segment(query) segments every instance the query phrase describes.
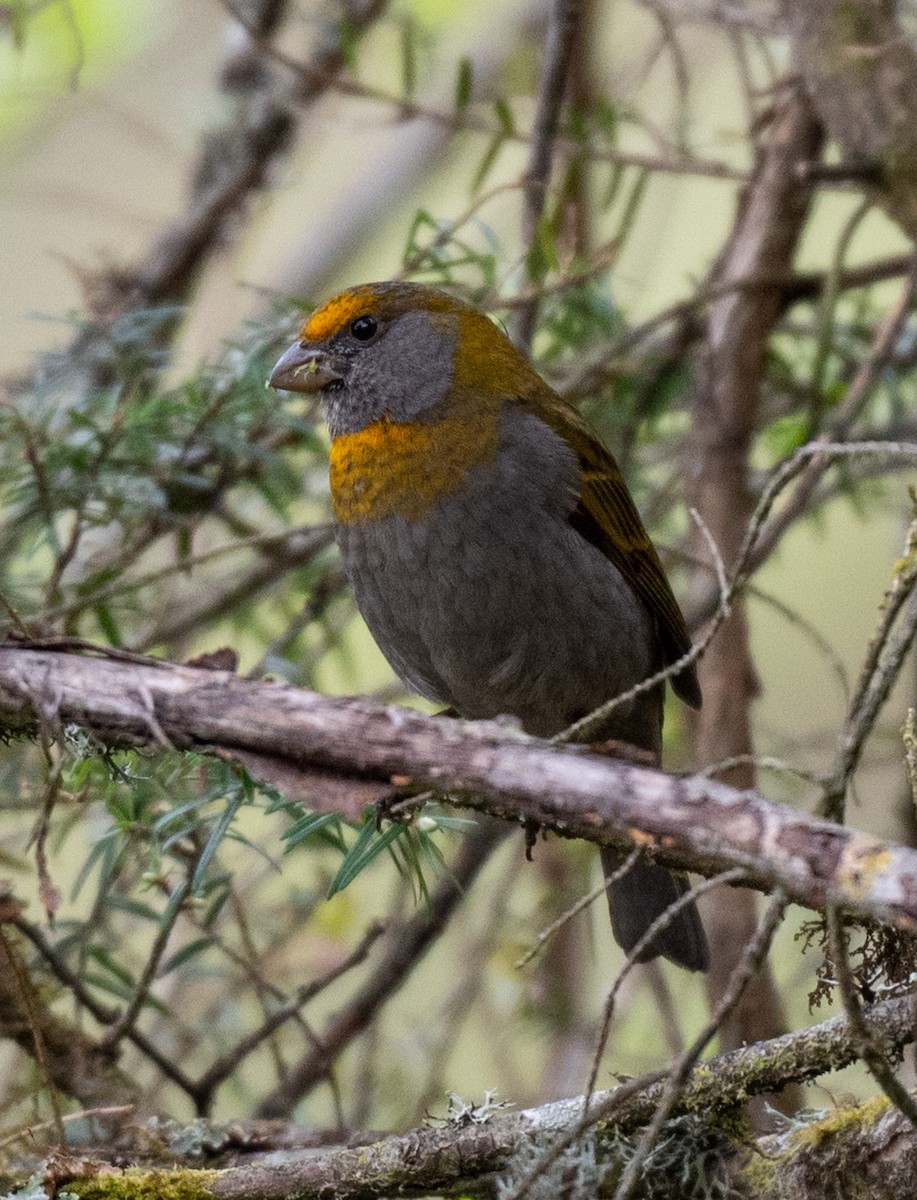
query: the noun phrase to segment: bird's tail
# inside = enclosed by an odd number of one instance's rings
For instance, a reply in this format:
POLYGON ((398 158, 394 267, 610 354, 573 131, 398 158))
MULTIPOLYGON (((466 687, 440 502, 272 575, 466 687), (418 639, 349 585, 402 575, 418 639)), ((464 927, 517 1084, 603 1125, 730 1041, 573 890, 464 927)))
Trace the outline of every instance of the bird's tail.
MULTIPOLYGON (((626 952, 633 948, 652 923, 689 888, 687 877, 638 858, 627 873, 610 885, 607 890, 613 933, 618 943, 626 952)), ((691 971, 706 971, 709 965, 709 948, 696 904, 692 902, 680 909, 640 956, 639 961, 646 961, 661 955, 691 971)), ((601 847, 602 866, 606 877, 619 869, 625 860, 621 852, 609 847, 601 847)))

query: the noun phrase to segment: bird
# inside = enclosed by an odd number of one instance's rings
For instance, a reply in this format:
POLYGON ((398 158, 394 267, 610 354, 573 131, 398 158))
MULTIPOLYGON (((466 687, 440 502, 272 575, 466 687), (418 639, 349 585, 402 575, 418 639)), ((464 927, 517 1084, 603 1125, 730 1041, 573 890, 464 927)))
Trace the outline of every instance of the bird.
MULTIPOLYGON (((275 389, 317 396, 330 434, 330 492, 337 544, 362 617, 393 670, 410 689, 466 719, 514 717, 528 734, 549 738, 609 700, 683 657, 692 646, 684 618, 617 463, 589 422, 541 377, 528 359, 483 311, 444 290, 418 282, 386 281, 350 286, 316 308, 274 367, 268 382, 275 389)), ((625 951, 632 950, 654 920, 687 890, 687 877, 642 858, 607 887, 613 934, 625 951)), ((615 708, 602 735, 650 752, 657 762, 662 750, 663 682, 615 708)), ((693 972, 709 968, 709 950, 697 908, 689 901, 639 955, 643 962, 660 955, 693 972)), ((675 693, 690 706, 699 708, 702 696, 692 660, 670 678, 675 693)), ((627 861, 618 848, 601 847, 606 878, 627 861)))

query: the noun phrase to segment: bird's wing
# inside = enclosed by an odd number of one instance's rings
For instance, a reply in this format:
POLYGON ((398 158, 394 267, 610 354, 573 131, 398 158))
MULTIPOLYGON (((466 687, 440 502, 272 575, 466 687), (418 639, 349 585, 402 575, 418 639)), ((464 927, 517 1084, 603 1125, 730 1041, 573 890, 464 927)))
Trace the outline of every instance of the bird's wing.
MULTIPOLYGON (((578 456, 582 472, 579 500, 570 517, 572 526, 610 559, 644 602, 656 620, 666 665, 676 661, 691 649, 691 640, 681 611, 656 550, 644 526, 616 461, 593 430, 572 407, 551 391, 549 399, 542 395, 534 403, 521 399, 522 406, 545 422, 566 441, 578 456)), ((695 665, 691 664, 672 679, 673 688, 682 700, 696 709, 702 703, 695 665)))

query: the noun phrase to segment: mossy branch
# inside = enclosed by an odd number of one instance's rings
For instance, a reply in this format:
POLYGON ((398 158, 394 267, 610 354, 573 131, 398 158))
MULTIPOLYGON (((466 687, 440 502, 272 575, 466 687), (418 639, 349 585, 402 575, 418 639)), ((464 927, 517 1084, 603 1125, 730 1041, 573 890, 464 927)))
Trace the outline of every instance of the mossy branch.
MULTIPOLYGON (((240 1137, 239 1126, 209 1128, 207 1142, 220 1155, 231 1154, 231 1165, 215 1169, 209 1164, 164 1171, 162 1163, 124 1171, 100 1161, 74 1155, 68 1167, 58 1158, 53 1165, 57 1186, 84 1198, 188 1196, 240 1200, 282 1200, 333 1195, 339 1198, 434 1192, 461 1187, 469 1195, 489 1191, 494 1172, 505 1172, 520 1144, 533 1142, 544 1147, 581 1121, 584 1099, 578 1097, 495 1117, 472 1107, 464 1118, 385 1137, 369 1144, 288 1150, 291 1128, 276 1122, 240 1137), (239 1152, 246 1140, 252 1149, 239 1152)), ((796 1155, 817 1150, 823 1159, 829 1138, 854 1135, 861 1143, 890 1136, 890 1127, 900 1116, 880 1101, 843 1119, 844 1109, 810 1125, 799 1121, 778 1138, 764 1139, 768 1160, 731 1139, 735 1106, 747 1097, 844 1067, 857 1057, 856 1042, 845 1017, 834 1017, 812 1028, 718 1056, 694 1068, 677 1103, 676 1114, 694 1114, 723 1139, 722 1166, 743 1195, 780 1195, 775 1183, 777 1173, 799 1168, 796 1155)), ((604 1113, 597 1133, 620 1146, 619 1138, 650 1118, 665 1088, 666 1072, 658 1072, 593 1095, 592 1105, 604 1113)), ((885 1000, 863 1012, 869 1030, 893 1058, 914 1035, 910 997, 885 1000)), ((897 1159, 913 1166, 917 1153, 917 1136, 898 1122, 895 1129, 897 1159)), ((117 1150, 122 1163, 129 1158, 122 1143, 117 1150)), ((148 1154, 151 1139, 138 1137, 148 1154)), ((170 1152, 169 1166, 181 1161, 170 1152)))

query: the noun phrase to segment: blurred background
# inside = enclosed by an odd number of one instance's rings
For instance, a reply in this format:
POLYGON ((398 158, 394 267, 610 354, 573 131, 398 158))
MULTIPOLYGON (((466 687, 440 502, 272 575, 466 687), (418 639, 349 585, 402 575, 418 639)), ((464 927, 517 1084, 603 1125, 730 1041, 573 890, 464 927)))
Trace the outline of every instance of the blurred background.
MULTIPOLYGON (((705 321, 740 224, 741 207, 793 72, 786 30, 771 6, 589 0, 580 6, 549 180, 533 221, 525 179, 557 5, 541 0, 196 0, 51 0, 0 6, 0 195, 4 270, 0 301, 4 444, 0 457, 0 566, 7 628, 86 638, 180 660, 231 645, 242 672, 411 704, 357 617, 327 532, 326 438, 316 415, 263 389, 268 367, 312 305, 348 283, 406 275, 459 289, 518 333, 524 313, 536 320, 531 352, 545 376, 587 410, 621 463, 697 631, 710 614, 711 560, 686 511, 698 503, 703 381, 715 351, 705 321)), ((201 757, 108 753, 74 729, 56 749, 14 743, 3 750, 0 871, 26 908, 8 955, 19 955, 49 1009, 91 1041, 105 1031, 92 1007, 136 1004, 117 1070, 140 1082, 148 1104, 179 1116, 285 1114, 307 1123, 400 1128, 445 1110, 447 1090, 478 1101, 487 1088, 520 1106, 584 1090, 605 995, 621 959, 600 900, 521 970, 515 964, 539 932, 598 880, 590 847, 548 841, 525 864, 521 834, 481 849, 482 871, 460 859, 468 825, 443 801, 385 845, 372 828, 325 820, 201 757), (364 957, 299 1007, 290 998, 346 961, 377 917, 390 921, 364 957), (291 1016, 251 1052, 231 1057, 245 1034, 290 1002, 291 1016), (434 929, 407 963, 396 964, 391 948, 429 920, 434 929), (465 873, 465 900, 440 913, 456 854, 465 873), (229 1068, 210 1089, 192 1086, 225 1054, 229 1068), (83 981, 78 991, 63 980, 61 963, 83 981)), ((819 774, 832 769, 853 688, 911 518, 907 472, 879 458, 849 464, 820 485, 755 573, 746 607, 755 686, 746 690, 748 779, 774 799, 815 809, 819 774)), ((891 356, 876 370, 847 434, 877 440, 913 437, 907 236, 851 179, 824 172, 793 185, 809 191, 780 276, 743 467, 749 507, 733 516, 742 530, 770 471, 807 439, 829 431, 890 312, 904 305, 891 356)), ((653 965, 627 980, 598 1083, 663 1065, 703 1023, 710 997, 705 981, 653 965)), ((869 740, 847 811, 849 823, 902 842, 915 823, 900 731, 917 686, 911 657, 869 740)), ((774 981, 732 1043, 806 1024, 820 956, 794 939, 805 914, 792 909, 770 955, 774 981)), ((8 1128, 48 1112, 48 1081, 34 1055, 6 1030, 0 1048, 0 1104, 8 1128)), ((666 750, 671 767, 709 766, 703 737, 672 704, 666 750)), ((851 1070, 810 1090, 806 1103, 820 1108, 837 1092, 872 1093, 865 1072, 851 1070)), ((70 1077, 67 1104, 89 1106, 92 1090, 70 1077)))

